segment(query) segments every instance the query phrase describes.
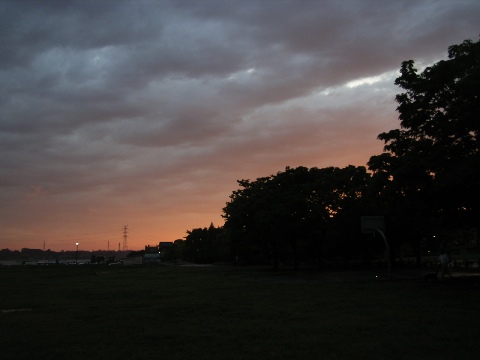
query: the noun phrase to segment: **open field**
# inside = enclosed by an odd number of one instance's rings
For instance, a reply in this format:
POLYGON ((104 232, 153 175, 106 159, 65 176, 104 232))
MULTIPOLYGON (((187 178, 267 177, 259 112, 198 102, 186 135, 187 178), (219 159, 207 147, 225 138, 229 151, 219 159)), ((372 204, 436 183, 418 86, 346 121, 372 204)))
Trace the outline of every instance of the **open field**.
POLYGON ((371 273, 297 273, 246 268, 157 266, 146 267, 96 266, 0 266, 0 358, 5 359, 49 358, 62 359, 330 359, 470 359, 478 357, 480 349, 480 279, 475 277, 456 278, 436 283, 425 282, 418 276, 391 281, 379 280, 371 273))

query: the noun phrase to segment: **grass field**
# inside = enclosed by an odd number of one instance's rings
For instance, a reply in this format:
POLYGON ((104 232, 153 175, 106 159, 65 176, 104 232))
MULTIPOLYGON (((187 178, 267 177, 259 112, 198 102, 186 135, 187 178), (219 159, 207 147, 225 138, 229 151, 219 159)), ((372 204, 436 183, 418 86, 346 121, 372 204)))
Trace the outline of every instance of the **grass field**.
POLYGON ((218 359, 477 359, 480 349, 480 287, 477 279, 449 279, 443 282, 427 283, 420 278, 377 281, 372 277, 359 278, 354 272, 351 276, 343 274, 341 281, 330 274, 277 272, 271 270, 223 267, 190 267, 168 266, 138 267, 104 266, 0 266, 0 332, 0 359, 11 359, 218 359))

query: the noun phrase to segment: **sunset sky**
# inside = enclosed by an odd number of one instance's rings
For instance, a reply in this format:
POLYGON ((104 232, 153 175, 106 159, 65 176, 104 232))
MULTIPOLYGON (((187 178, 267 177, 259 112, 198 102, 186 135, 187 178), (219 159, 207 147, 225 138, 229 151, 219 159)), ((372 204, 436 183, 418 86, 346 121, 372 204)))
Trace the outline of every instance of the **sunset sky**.
POLYGON ((402 61, 413 59, 420 68, 447 57, 447 47, 469 38, 477 42, 480 31, 480 1, 383 1, 312 0, 282 1, 157 1, 153 0, 119 1, 54 1, 0 0, 0 249, 43 248, 57 251, 74 249, 77 241, 81 250, 117 249, 123 241, 123 227, 128 224, 128 249, 137 250, 161 242, 182 238, 193 228, 223 225, 222 210, 240 179, 254 179, 298 166, 315 167, 365 165, 370 156, 381 153, 384 144, 376 138, 379 133, 398 127, 395 97, 401 90, 393 85, 402 61))

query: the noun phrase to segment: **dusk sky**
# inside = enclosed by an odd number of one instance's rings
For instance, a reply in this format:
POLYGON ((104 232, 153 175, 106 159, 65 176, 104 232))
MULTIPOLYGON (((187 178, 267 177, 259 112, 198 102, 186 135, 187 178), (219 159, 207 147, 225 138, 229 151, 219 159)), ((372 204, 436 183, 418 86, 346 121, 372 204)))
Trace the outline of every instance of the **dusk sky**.
POLYGON ((394 85, 402 61, 413 59, 419 69, 447 57, 447 47, 469 39, 477 41, 480 33, 480 0, 384 1, 310 0, 284 1, 205 1, 106 0, 52 1, 0 0, 0 249, 43 248, 57 251, 74 249, 77 241, 81 250, 117 249, 123 241, 123 227, 128 224, 128 249, 134 250, 184 237, 194 228, 223 225, 222 210, 240 179, 254 179, 282 171, 287 167, 365 166, 370 157, 382 152, 383 144, 376 135, 400 126, 394 96, 402 90, 394 85))

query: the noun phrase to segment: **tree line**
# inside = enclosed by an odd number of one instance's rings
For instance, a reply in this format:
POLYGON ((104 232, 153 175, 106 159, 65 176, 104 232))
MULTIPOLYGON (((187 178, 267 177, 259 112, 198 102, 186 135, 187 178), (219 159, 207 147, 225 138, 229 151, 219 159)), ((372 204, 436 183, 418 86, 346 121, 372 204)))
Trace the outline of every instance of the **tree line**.
POLYGON ((407 249, 419 260, 423 249, 428 248, 434 251, 450 246, 452 241, 459 241, 458 231, 463 228, 476 234, 480 217, 479 205, 480 153, 479 149, 480 99, 480 42, 466 41, 448 48, 448 59, 440 61, 420 72, 412 59, 401 64, 400 75, 394 82, 404 91, 396 96, 400 127, 378 135, 378 139, 384 142, 384 152, 371 157, 366 166, 329 167, 325 168, 288 167, 276 174, 251 180, 247 179, 238 180, 239 189, 233 191, 222 212, 225 223, 220 227, 211 226, 188 231, 185 239, 175 241, 176 256, 186 260, 203 263, 223 261, 245 264, 271 264, 276 267, 283 263, 292 264, 296 269, 303 264, 321 267, 326 263, 358 260, 366 263, 384 251, 381 239, 374 240, 360 231, 360 217, 367 215, 384 215, 392 258, 407 249))

